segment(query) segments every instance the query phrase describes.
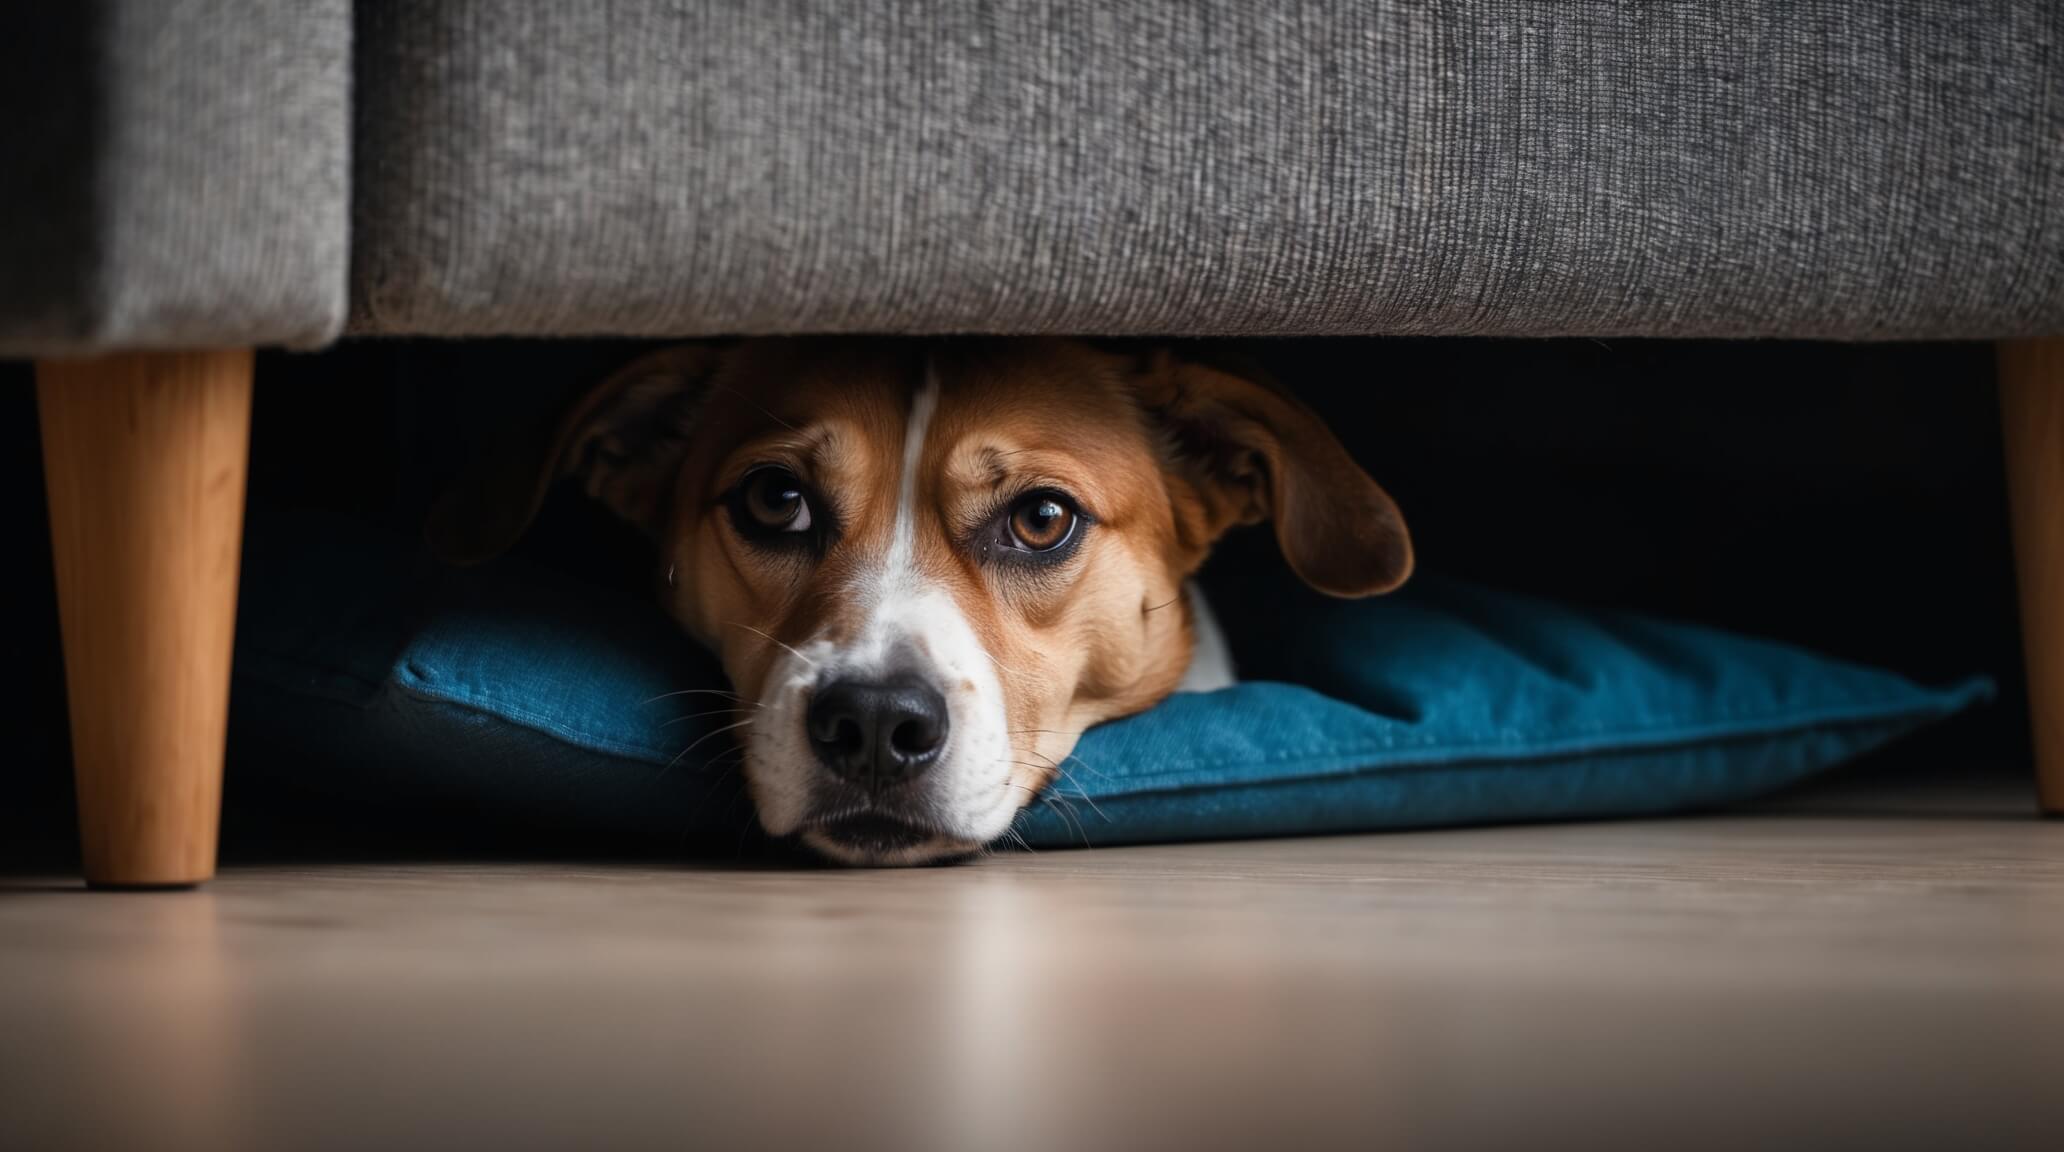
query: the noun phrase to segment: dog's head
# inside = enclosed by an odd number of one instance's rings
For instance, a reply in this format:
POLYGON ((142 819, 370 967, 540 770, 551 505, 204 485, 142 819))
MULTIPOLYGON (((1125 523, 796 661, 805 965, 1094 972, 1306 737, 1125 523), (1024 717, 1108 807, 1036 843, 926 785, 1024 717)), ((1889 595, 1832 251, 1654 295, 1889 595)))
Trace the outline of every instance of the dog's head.
POLYGON ((1413 559, 1399 511, 1311 412, 1259 380, 1158 351, 1138 356, 1065 340, 768 340, 680 346, 639 360, 591 391, 566 420, 543 476, 508 517, 443 515, 435 525, 448 555, 477 558, 509 543, 555 480, 569 477, 656 542, 659 593, 673 618, 718 653, 741 700, 744 771, 763 826, 848 863, 915 863, 965 854, 1004 834, 1017 810, 1057 776, 1083 728, 1147 708, 1177 687, 1192 653, 1192 616, 1183 586, 1228 527, 1270 518, 1290 567, 1319 590, 1348 597, 1387 591, 1407 578, 1413 559))

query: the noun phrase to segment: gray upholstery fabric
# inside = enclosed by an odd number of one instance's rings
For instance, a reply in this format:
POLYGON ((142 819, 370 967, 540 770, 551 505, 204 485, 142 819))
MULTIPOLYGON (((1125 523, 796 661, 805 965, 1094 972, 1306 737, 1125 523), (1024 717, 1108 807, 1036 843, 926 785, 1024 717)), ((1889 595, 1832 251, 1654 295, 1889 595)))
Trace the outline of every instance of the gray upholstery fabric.
POLYGON ((2000 336, 2064 331, 2064 5, 2055 0, 1020 0, 606 0, 588 3, 401 0, 360 6, 353 327, 364 332, 679 334, 816 330, 1757 335, 1845 337, 2000 336))
POLYGON ((0 355, 60 354, 114 348, 324 342, 342 328, 348 289, 351 0, 32 0, 0 6, 0 355))

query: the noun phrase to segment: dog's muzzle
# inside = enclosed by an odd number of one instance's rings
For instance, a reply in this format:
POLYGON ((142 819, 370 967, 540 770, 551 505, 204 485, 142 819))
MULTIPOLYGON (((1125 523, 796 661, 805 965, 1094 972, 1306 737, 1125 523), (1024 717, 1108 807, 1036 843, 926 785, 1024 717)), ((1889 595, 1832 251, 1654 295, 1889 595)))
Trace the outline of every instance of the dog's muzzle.
POLYGON ((943 760, 951 732, 950 711, 945 696, 922 676, 906 673, 881 679, 847 676, 823 685, 814 694, 804 718, 809 748, 828 779, 820 779, 809 831, 855 860, 885 860, 913 853, 942 838, 925 774, 943 760))

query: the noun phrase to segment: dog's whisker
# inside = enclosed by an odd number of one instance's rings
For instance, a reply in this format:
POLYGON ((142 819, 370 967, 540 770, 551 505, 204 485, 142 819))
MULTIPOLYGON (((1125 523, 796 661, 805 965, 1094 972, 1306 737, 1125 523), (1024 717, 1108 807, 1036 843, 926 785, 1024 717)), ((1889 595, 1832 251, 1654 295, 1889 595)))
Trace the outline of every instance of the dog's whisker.
POLYGON ((1071 761, 1099 779, 1108 779, 1107 775, 1078 756, 1071 753, 1063 757, 1058 763, 1034 749, 1023 749, 1029 754, 1037 757, 1046 762, 1051 768, 1065 777, 1069 775, 1064 766, 1071 761))
MULTIPOLYGON (((1101 778, 1102 774, 1077 757, 1067 756, 1060 764, 1034 750, 1030 754, 1044 761, 1047 768, 1056 774, 1056 786, 1048 790, 1049 799, 1066 799, 1066 794, 1061 792, 1057 784, 1062 783, 1072 783, 1075 788, 1073 799, 1078 799, 1087 804, 1103 820, 1108 823, 1110 818, 1097 804, 1080 782, 1064 766, 1067 761, 1073 760, 1087 770, 1097 774, 1101 778)), ((1021 766, 1038 768, 1018 761, 1013 761, 1021 766)))
POLYGON ((748 719, 716 729, 703 735, 683 749, 669 763, 669 769, 703 743, 714 737, 754 723, 756 718, 748 719))
POLYGON ((1085 847, 1091 846, 1085 830, 1076 814, 1072 804, 1057 794, 1049 792, 1042 802, 1051 806, 1062 815, 1082 841, 1085 847))
MULTIPOLYGON (((1096 803, 1079 782, 1075 782, 1075 792, 1072 798, 1082 800, 1103 822, 1110 823, 1110 818, 1096 803)), ((1071 779, 1064 774, 1063 780, 1071 779)))
POLYGON ((809 666, 814 669, 818 667, 816 661, 805 655, 797 649, 760 629, 751 625, 736 621, 726 621, 727 624, 744 629, 758 635, 784 649, 809 666))
POLYGON ((754 701, 740 700, 734 702, 735 707, 720 708, 689 714, 674 719, 680 719, 719 714, 727 712, 744 712, 762 710, 767 706, 763 703, 754 701))
POLYGON ((1101 780, 1109 780, 1108 775, 1075 755, 1071 754, 1063 758, 1062 764, 1072 762, 1090 774, 1101 780))
POLYGON ((1070 762, 1101 781, 1111 779, 1106 773, 1077 756, 1070 754, 1057 761, 1031 747, 1019 748, 1013 745, 1011 750, 1038 758, 1047 768, 1064 777, 1071 776, 1066 767, 1070 762))
MULTIPOLYGON (((1070 760, 1103 779, 1103 774, 1073 755, 1065 757, 1062 762, 1057 763, 1035 751, 1030 753, 1046 761, 1058 777, 1058 781, 1073 783, 1076 790, 1075 798, 1083 800, 1102 819, 1109 823, 1109 818, 1088 794, 1086 788, 1063 766, 1070 760)), ((1054 793, 1059 795, 1059 790, 1056 786, 1054 793)))
POLYGON ((664 699, 687 695, 702 694, 723 696, 738 701, 743 701, 747 698, 738 693, 725 690, 705 689, 689 689, 659 694, 642 701, 640 705, 648 705, 664 699))
MULTIPOLYGON (((1031 769, 1037 771, 1056 771, 1059 767, 1050 759, 1040 755, 1043 764, 1036 764, 1006 756, 994 758, 991 764, 1010 764, 1031 769)), ((1016 752, 1026 752, 1031 755, 1039 756, 1038 752, 1022 749, 1012 749, 1016 752)))
POLYGON ((742 713, 755 712, 763 709, 764 705, 754 704, 750 707, 719 709, 680 716, 660 723, 662 728, 687 721, 720 715, 734 715, 742 713))
POLYGON ((977 646, 977 650, 998 669, 1010 675, 1019 675, 1015 670, 998 660, 984 648, 977 646))

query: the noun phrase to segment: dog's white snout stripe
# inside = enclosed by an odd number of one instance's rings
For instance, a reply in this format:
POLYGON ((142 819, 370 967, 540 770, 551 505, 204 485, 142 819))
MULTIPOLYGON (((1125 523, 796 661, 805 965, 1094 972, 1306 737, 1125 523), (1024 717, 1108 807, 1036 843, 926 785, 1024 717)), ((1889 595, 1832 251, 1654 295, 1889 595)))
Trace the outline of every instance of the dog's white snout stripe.
MULTIPOLYGON (((842 646, 816 642, 807 645, 815 666, 786 669, 791 684, 823 684, 847 677, 875 678, 894 673, 916 673, 948 698, 948 738, 942 759, 927 775, 931 807, 940 826, 965 839, 984 842, 1003 834, 1016 807, 1000 782, 1008 779, 1008 720, 1002 687, 991 661, 950 590, 925 577, 917 561, 917 537, 924 511, 918 507, 922 464, 941 389, 933 361, 927 355, 922 383, 913 394, 901 449, 889 543, 878 564, 854 589, 864 618, 854 637, 842 646), (974 692, 946 692, 947 685, 974 684, 974 692)), ((794 737, 769 740, 770 757, 759 770, 782 779, 761 793, 782 798, 780 805, 763 805, 762 820, 779 835, 803 819, 814 769, 805 756, 784 755, 776 749, 802 750, 801 711, 812 692, 806 689, 786 694, 793 716, 769 717, 777 729, 794 729, 794 737)))
POLYGON ((898 483, 898 495, 889 550, 885 558, 883 577, 886 581, 915 580, 916 497, 923 452, 930 423, 938 401, 939 387, 932 360, 928 353, 925 363, 924 381, 913 397, 911 410, 907 423, 898 483))

